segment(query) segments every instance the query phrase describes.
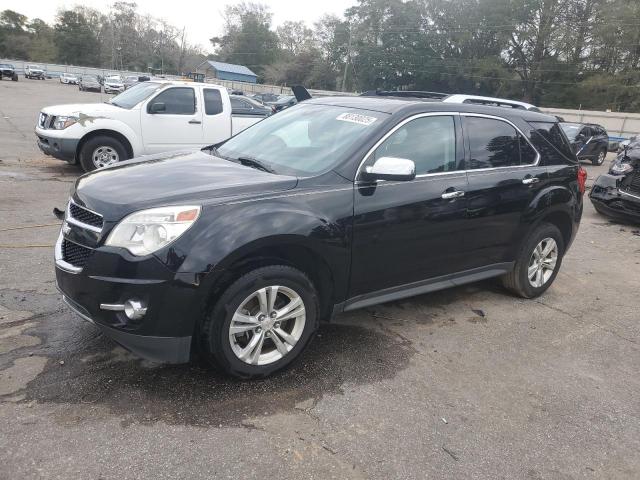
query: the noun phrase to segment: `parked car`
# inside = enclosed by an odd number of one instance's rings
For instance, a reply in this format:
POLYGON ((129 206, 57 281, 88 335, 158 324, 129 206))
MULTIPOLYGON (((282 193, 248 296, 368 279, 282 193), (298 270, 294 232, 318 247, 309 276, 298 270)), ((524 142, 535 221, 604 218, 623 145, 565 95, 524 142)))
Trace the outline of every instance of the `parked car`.
POLYGON ((600 175, 595 181, 590 193, 591 202, 599 213, 615 218, 640 223, 640 140, 634 136, 617 156, 607 174, 600 175))
POLYGON ((69 73, 62 73, 59 78, 60 82, 60 83, 77 85, 79 80, 77 75, 69 73))
POLYGON ((563 130, 567 136, 578 159, 591 161, 595 165, 602 165, 607 155, 609 143, 609 137, 607 132, 602 126, 594 124, 571 123, 565 122, 560 124, 563 130))
POLYGON ((233 115, 227 90, 222 87, 191 82, 151 81, 138 84, 105 103, 62 105, 47 107, 41 111, 35 130, 39 147, 46 154, 81 165, 84 170, 88 171, 137 156, 162 152, 198 148, 223 141, 262 119, 264 115, 233 115))
POLYGON ((292 95, 282 96, 277 100, 273 102, 265 102, 265 105, 268 106, 273 107, 274 112, 278 112, 288 108, 298 103, 296 97, 292 95))
POLYGON ((45 80, 45 71, 42 67, 35 65, 27 65, 25 68, 25 78, 30 79, 34 79, 45 80))
POLYGON ((264 104, 268 102, 272 103, 277 101, 280 97, 281 96, 276 94, 270 93, 258 93, 253 95, 252 94, 251 98, 264 104))
POLYGON ((13 65, 11 64, 0 64, 0 80, 5 79, 9 79, 13 81, 18 81, 18 76, 13 65))
POLYGON ((264 118, 271 115, 274 112, 272 108, 264 105, 257 101, 247 97, 243 96, 230 95, 231 106, 233 115, 239 117, 247 117, 251 118, 255 117, 264 118))
POLYGON ((119 75, 113 75, 105 77, 103 84, 104 91, 106 94, 115 93, 120 93, 125 90, 125 86, 122 79, 119 75))
POLYGON ((73 186, 55 251, 57 285, 70 308, 136 354, 156 361, 188 362, 192 348, 230 374, 245 378, 269 375, 294 361, 312 338, 320 320, 329 320, 334 314, 493 277, 501 277, 506 287, 520 297, 536 298, 551 286, 577 231, 582 212, 586 177, 554 117, 517 109, 360 97, 311 99, 271 117, 224 142, 197 151, 152 155, 83 175, 73 186))
POLYGON ((78 83, 79 89, 81 91, 95 91, 100 92, 102 91, 102 87, 97 76, 95 75, 82 75, 78 83))

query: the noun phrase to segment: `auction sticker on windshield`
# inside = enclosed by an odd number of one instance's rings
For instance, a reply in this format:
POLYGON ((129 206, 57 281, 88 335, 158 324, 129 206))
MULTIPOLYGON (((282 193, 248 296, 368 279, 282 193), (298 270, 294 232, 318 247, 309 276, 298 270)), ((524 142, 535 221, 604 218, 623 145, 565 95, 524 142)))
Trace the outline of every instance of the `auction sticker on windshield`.
POLYGON ((367 126, 375 122, 377 118, 373 117, 354 113, 342 113, 335 119, 348 122, 355 123, 367 126))

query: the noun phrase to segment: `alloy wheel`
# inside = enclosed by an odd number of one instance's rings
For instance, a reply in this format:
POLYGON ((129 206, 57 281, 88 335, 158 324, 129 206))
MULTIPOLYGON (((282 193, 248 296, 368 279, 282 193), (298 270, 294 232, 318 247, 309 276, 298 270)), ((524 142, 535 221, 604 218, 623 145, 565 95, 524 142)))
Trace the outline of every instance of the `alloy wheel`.
POLYGON ((607 154, 603 151, 600 151, 599 155, 598 153, 597 163, 598 165, 602 165, 604 162, 606 155, 607 154))
POLYGON ((92 155, 92 159, 93 163, 96 168, 100 168, 117 163, 119 160, 119 156, 117 151, 113 147, 107 146, 99 146, 93 151, 92 155))
POLYGON ((229 328, 229 339, 232 350, 238 359, 248 364, 257 365, 265 365, 273 363, 281 359, 293 349, 302 336, 306 320, 306 312, 304 303, 300 295, 290 288, 282 286, 269 286, 260 289, 249 295, 239 306, 232 317, 229 328))
POLYGON ((527 273, 530 284, 535 288, 539 288, 545 285, 554 273, 558 259, 558 247, 556 241, 552 238, 548 237, 539 242, 533 251, 530 259, 527 273))

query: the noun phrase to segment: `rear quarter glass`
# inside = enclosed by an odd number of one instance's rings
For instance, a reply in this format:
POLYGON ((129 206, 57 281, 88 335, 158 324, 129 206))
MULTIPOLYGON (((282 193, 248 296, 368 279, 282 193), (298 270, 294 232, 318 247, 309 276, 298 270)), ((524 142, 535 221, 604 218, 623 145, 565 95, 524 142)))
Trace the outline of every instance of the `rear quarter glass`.
POLYGON ((531 135, 531 139, 535 146, 542 155, 543 164, 548 165, 565 165, 569 163, 578 163, 577 159, 565 134, 559 124, 554 122, 528 122, 532 128, 531 135))

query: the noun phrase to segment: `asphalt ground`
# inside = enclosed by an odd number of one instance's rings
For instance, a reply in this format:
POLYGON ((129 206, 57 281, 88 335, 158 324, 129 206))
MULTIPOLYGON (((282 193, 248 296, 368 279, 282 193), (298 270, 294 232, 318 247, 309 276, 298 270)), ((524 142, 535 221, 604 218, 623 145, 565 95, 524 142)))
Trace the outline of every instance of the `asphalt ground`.
MULTIPOLYGON (((72 315, 62 304, 55 288, 52 247, 60 227, 51 210, 65 205, 77 168, 43 156, 36 147, 33 129, 39 110, 48 104, 104 101, 104 95, 82 92, 53 80, 29 81, 21 78, 19 82, 0 81, 0 478, 123 479, 136 478, 433 479, 597 479, 640 478, 640 300, 640 227, 616 223, 596 213, 587 199, 581 229, 553 287, 538 300, 522 300, 509 295, 493 280, 353 312, 322 328, 300 361, 292 368, 269 379, 247 382, 230 379, 196 364, 167 366, 141 361, 100 334, 96 328, 72 315)), ((590 184, 605 167, 587 166, 590 184)))

